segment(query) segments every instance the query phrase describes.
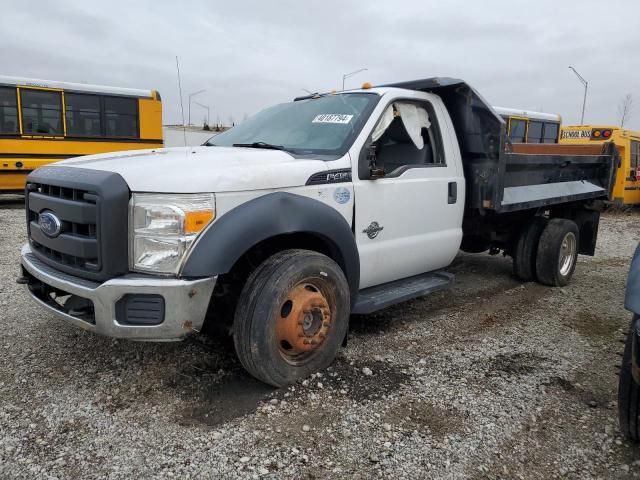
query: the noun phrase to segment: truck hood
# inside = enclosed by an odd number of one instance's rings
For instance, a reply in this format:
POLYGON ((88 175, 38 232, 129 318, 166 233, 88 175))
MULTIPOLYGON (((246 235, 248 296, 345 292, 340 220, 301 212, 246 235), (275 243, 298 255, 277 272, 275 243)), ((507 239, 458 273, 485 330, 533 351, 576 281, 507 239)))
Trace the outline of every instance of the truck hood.
POLYGON ((284 151, 249 148, 209 146, 211 147, 188 147, 120 152, 79 157, 57 163, 65 166, 107 171, 120 174, 127 183, 132 191, 143 192, 177 193, 222 192, 284 188, 304 185, 311 175, 329 169, 326 161, 314 159, 296 158, 284 151))

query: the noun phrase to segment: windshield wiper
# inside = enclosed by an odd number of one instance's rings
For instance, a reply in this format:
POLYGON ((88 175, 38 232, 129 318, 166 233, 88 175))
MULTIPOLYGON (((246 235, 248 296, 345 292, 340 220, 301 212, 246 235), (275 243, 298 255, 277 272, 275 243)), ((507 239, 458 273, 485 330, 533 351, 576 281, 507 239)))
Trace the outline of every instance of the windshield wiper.
POLYGON ((266 149, 281 150, 286 150, 284 146, 280 145, 275 145, 260 141, 256 142, 250 143, 235 143, 231 146, 237 147, 258 148, 266 149))

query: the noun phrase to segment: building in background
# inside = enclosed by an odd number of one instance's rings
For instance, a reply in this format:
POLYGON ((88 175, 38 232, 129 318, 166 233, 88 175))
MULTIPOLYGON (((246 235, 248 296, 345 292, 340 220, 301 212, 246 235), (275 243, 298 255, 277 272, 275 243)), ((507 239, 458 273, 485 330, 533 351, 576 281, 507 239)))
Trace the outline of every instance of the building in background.
POLYGON ((198 146, 203 144, 219 132, 212 130, 205 130, 201 127, 196 127, 190 126, 184 127, 180 125, 164 125, 163 130, 164 145, 168 148, 172 147, 193 146, 198 146))

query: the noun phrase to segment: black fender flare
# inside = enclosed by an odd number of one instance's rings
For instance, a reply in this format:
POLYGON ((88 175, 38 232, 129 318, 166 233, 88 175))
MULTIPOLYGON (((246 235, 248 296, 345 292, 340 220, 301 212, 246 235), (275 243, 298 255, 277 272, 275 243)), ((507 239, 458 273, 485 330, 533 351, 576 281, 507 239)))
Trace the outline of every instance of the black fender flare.
POLYGON ((251 248, 262 241, 282 234, 307 233, 317 236, 330 247, 333 256, 344 272, 349 285, 352 304, 356 300, 359 288, 360 274, 359 254, 351 227, 339 212, 319 201, 298 195, 282 192, 275 192, 253 199, 224 214, 207 229, 196 242, 181 271, 181 277, 203 277, 228 273, 239 258, 251 248))

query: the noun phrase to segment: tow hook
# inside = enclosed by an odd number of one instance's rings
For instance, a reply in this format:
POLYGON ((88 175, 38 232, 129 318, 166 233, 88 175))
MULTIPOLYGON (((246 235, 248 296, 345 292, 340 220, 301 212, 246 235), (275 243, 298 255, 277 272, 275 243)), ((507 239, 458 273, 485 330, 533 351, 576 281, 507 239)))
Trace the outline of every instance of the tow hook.
POLYGON ((16 283, 22 285, 30 284, 29 283, 29 278, 24 276, 19 276, 21 277, 16 278, 16 283))

